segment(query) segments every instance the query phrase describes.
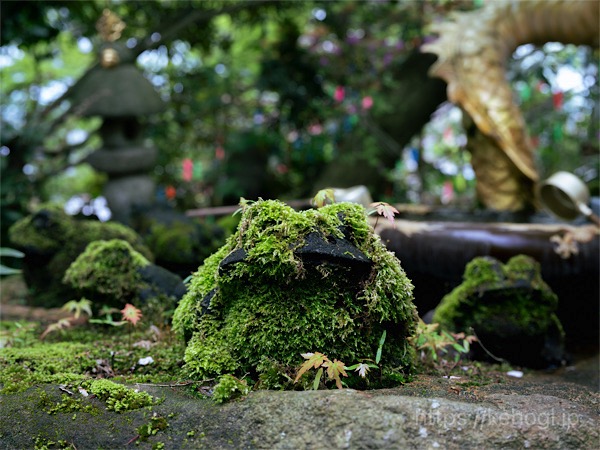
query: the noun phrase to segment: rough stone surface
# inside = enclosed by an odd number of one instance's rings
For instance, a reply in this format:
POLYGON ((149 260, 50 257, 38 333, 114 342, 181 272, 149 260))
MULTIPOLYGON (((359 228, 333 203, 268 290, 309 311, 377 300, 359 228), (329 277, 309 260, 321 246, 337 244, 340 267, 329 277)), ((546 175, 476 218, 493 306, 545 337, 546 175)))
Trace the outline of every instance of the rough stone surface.
MULTIPOLYGON (((492 376, 493 382, 479 386, 464 386, 460 381, 420 375, 416 381, 394 389, 364 391, 340 390, 294 392, 258 391, 239 401, 218 406, 212 401, 191 396, 187 387, 137 386, 153 395, 165 398, 164 402, 154 407, 120 414, 107 411, 97 399, 85 400, 99 407, 96 415, 80 412, 49 415, 38 407, 40 392, 36 387, 24 393, 1 396, 0 449, 31 448, 35 438, 57 440, 62 439, 80 449, 95 448, 125 448, 137 435, 137 428, 149 422, 153 414, 166 418, 169 426, 135 447, 151 448, 159 442, 165 443, 165 448, 214 449, 411 449, 446 448, 455 449, 504 448, 589 449, 598 448, 599 431, 598 356, 553 374, 538 372, 526 373, 522 379, 509 378, 503 372, 492 376)), ((59 401, 62 393, 57 386, 48 385, 41 388, 59 401)))

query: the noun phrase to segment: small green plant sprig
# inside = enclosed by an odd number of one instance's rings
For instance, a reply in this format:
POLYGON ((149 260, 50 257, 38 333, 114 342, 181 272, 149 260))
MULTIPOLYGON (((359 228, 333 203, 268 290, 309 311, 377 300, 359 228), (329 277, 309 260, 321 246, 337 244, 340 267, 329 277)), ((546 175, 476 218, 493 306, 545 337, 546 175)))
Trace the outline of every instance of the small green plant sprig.
POLYGON ((326 205, 335 203, 335 198, 334 189, 330 188, 326 188, 328 189, 323 189, 318 191, 312 200, 311 204, 317 208, 320 208, 326 205))
POLYGON ((465 333, 448 333, 446 330, 438 331, 439 323, 426 324, 420 319, 415 334, 409 339, 421 353, 420 358, 423 363, 438 370, 446 367, 452 370, 460 361, 463 356, 467 356, 470 351, 470 344, 477 341, 476 336, 470 335, 465 335, 465 333), (449 354, 451 349, 455 351, 451 363, 444 357, 449 354))
MULTIPOLYGON (((332 361, 324 354, 318 352, 301 354, 306 360, 300 367, 295 378, 294 383, 298 382, 304 373, 311 369, 317 369, 313 384, 313 390, 318 390, 323 374, 326 369, 327 379, 335 381, 337 389, 342 389, 343 387, 341 376, 348 377, 346 371, 355 370, 361 378, 366 378, 367 374, 371 368, 378 369, 383 347, 386 337, 386 331, 384 330, 380 339, 378 348, 375 359, 375 364, 367 362, 357 363, 347 367, 343 362, 336 359, 332 361)), ((365 361, 373 361, 368 359, 365 361)))
POLYGON ((66 303, 60 308, 72 314, 69 317, 60 319, 56 322, 49 325, 40 336, 41 341, 50 333, 69 328, 79 321, 80 318, 85 314, 88 318, 92 316, 91 301, 85 298, 81 298, 79 301, 71 300, 66 303))
MULTIPOLYGON (((395 215, 400 212, 393 206, 386 202, 381 201, 379 202, 372 202, 367 210, 367 215, 378 214, 374 227, 375 229, 378 223, 379 217, 382 216, 391 222, 395 228, 395 215)), ((329 188, 318 191, 311 201, 312 205, 317 208, 320 208, 326 205, 336 203, 334 189, 329 188)))
POLYGON ((122 312, 119 309, 105 305, 103 305, 99 312, 99 316, 105 318, 101 319, 90 319, 88 323, 103 325, 107 325, 117 327, 125 325, 127 322, 123 320, 117 321, 113 320, 113 314, 122 312))
MULTIPOLYGON (((25 254, 15 249, 4 247, 0 247, 0 257, 5 257, 18 258, 20 259, 25 257, 25 254)), ((8 275, 17 274, 21 273, 21 270, 13 268, 0 264, 0 276, 4 275, 8 275)))

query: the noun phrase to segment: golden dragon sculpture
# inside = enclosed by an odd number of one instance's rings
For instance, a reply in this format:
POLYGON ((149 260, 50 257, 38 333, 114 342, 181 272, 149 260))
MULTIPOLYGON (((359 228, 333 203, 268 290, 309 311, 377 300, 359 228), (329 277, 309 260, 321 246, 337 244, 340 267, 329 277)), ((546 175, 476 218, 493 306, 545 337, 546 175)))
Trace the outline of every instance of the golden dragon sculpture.
POLYGON ((600 0, 540 0, 518 1, 494 0, 475 11, 456 13, 447 21, 432 25, 432 31, 439 34, 438 40, 423 46, 423 52, 435 53, 438 57, 429 74, 446 80, 448 98, 465 111, 468 140, 467 148, 472 156, 471 162, 476 175, 478 200, 487 208, 505 211, 529 210, 536 206, 535 186, 539 178, 534 159, 534 150, 527 133, 523 116, 513 97, 513 92, 506 78, 506 62, 518 46, 527 43, 539 45, 552 41, 597 47, 599 42, 600 0))

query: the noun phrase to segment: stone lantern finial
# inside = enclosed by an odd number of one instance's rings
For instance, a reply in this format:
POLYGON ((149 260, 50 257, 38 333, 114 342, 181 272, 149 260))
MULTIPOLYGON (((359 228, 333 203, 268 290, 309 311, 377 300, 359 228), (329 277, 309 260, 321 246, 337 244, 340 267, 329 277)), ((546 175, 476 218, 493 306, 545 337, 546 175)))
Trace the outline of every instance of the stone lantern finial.
MULTIPOLYGON (((119 39, 123 30, 126 26, 124 22, 114 13, 108 9, 104 9, 102 15, 96 24, 96 28, 104 41, 112 43, 119 39)), ((100 53, 100 63, 103 68, 111 68, 117 66, 121 61, 118 51, 110 45, 104 47, 100 53)))
POLYGON ((104 9, 102 15, 96 24, 96 28, 100 35, 104 41, 113 42, 119 39, 123 30, 125 29, 126 25, 119 17, 118 15, 108 9, 104 9))

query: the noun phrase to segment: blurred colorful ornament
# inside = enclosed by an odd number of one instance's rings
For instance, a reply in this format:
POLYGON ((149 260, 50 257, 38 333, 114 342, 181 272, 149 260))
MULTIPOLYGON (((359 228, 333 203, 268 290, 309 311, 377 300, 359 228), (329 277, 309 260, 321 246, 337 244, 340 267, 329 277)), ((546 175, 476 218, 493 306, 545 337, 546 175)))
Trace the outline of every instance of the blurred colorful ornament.
POLYGON ((323 133, 323 129, 322 125, 318 123, 314 123, 309 126, 308 129, 309 134, 314 135, 319 135, 323 133))
POLYGON ((525 84, 519 91, 520 98, 522 102, 526 102, 526 101, 530 100, 532 93, 531 87, 527 84, 525 84))
POLYGON ((220 145, 216 147, 215 152, 215 158, 218 160, 223 160, 225 156, 225 151, 222 146, 221 147, 220 145))
POLYGON ((446 205, 452 201, 454 197, 454 191, 453 184, 451 181, 447 180, 448 181, 445 181, 442 188, 441 199, 442 204, 446 205))
POLYGON ((562 141, 563 137, 563 128, 562 124, 558 123, 555 123, 553 127, 553 138, 555 142, 559 142, 562 141))
POLYGON ((445 143, 449 144, 453 143, 453 129, 450 127, 448 127, 444 130, 443 135, 443 139, 445 143))
POLYGON ((457 174, 454 180, 454 186, 456 190, 456 191, 460 193, 465 191, 467 187, 467 182, 463 174, 459 173, 460 174, 457 174))
POLYGON ((172 200, 175 199, 176 195, 176 188, 171 185, 170 185, 165 188, 165 195, 168 200, 172 200))
POLYGON ((345 96, 345 88, 342 86, 337 86, 334 93, 334 100, 337 102, 341 102, 344 100, 345 96))
POLYGON ((371 96, 364 96, 362 100, 362 106, 363 110, 368 110, 372 108, 373 104, 373 100, 371 96))
POLYGON ((203 170, 203 166, 201 161, 197 161, 194 165, 193 170, 193 179, 198 180, 200 180, 202 178, 203 170))
POLYGON ((193 165, 194 167, 193 161, 189 158, 185 158, 182 163, 182 177, 184 181, 191 181, 193 177, 193 165))
POLYGON ((562 108, 564 97, 564 93, 561 91, 557 91, 553 93, 553 105, 555 110, 559 110, 562 108))

